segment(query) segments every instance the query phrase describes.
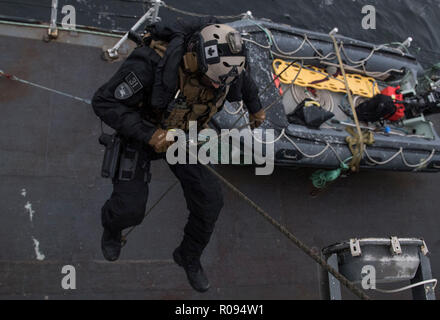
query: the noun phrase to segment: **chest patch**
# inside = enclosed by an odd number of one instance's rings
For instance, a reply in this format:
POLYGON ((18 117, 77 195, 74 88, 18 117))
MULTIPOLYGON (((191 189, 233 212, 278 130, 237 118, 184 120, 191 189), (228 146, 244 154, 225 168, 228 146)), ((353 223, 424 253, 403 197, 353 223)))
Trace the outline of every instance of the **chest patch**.
POLYGON ((143 85, 142 84, 136 75, 132 72, 124 79, 124 80, 115 90, 115 91, 114 95, 116 99, 121 100, 126 100, 131 97, 138 92, 143 89, 143 85))
POLYGON ((135 74, 132 71, 125 79, 126 83, 130 86, 133 91, 133 94, 135 94, 144 88, 142 84, 135 74))

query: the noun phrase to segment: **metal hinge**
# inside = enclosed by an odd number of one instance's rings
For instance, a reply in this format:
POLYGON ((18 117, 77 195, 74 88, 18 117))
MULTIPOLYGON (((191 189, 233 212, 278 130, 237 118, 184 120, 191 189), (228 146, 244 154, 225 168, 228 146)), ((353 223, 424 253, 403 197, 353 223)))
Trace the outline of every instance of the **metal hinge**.
POLYGON ((362 255, 362 253, 359 240, 357 239, 350 239, 350 250, 353 257, 358 257, 362 255))
POLYGON ((402 253, 402 251, 400 243, 398 237, 391 237, 391 245, 393 254, 397 255, 401 255, 402 253))
POLYGON ((429 253, 428 247, 427 246, 424 240, 423 239, 423 243, 421 247, 421 252, 422 250, 423 255, 427 256, 429 253))

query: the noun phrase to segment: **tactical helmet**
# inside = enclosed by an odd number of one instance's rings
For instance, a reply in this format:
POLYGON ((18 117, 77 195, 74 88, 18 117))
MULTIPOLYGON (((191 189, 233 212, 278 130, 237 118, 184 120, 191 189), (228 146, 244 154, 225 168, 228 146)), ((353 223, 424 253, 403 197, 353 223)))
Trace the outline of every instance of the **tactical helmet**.
POLYGON ((230 26, 223 24, 213 24, 202 29, 198 37, 197 54, 199 70, 213 82, 220 85, 229 85, 242 73, 245 67, 246 59, 246 53, 240 33, 230 26))

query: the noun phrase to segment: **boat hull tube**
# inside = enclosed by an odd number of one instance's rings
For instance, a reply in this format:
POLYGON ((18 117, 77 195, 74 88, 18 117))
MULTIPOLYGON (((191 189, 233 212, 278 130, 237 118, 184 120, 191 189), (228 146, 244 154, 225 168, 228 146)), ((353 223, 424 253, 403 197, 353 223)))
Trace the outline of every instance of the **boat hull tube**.
MULTIPOLYGON (((282 58, 286 53, 295 51, 293 60, 301 61, 305 65, 327 68, 325 63, 337 63, 332 42, 328 35, 263 21, 240 20, 231 24, 234 28, 238 29, 246 40, 248 49, 248 60, 251 74, 260 89, 261 100, 264 107, 272 106, 267 112, 267 120, 262 127, 263 131, 270 129, 275 129, 274 160, 276 165, 285 166, 327 168, 340 168, 341 162, 353 156, 345 139, 350 135, 346 129, 355 125, 338 105, 348 104, 346 95, 324 90, 328 100, 331 96, 332 104, 331 110, 336 116, 319 129, 311 129, 304 126, 289 123, 287 115, 295 110, 300 101, 295 100, 295 86, 272 84, 268 90, 263 90, 275 79, 272 64, 274 58, 282 58), (273 37, 271 53, 269 49, 269 37, 264 29, 268 29, 273 37), (325 61, 316 57, 329 57, 325 61)), ((361 169, 400 171, 435 172, 440 171, 440 139, 432 123, 422 116, 400 122, 398 127, 385 130, 374 129, 374 144, 368 146, 361 164, 361 169)), ((380 75, 382 83, 398 83, 403 79, 411 77, 410 82, 415 82, 423 73, 423 69, 414 57, 399 50, 367 43, 344 37, 337 38, 345 44, 342 58, 347 65, 354 66, 351 62, 365 61, 362 70, 380 75)), ((214 118, 212 123, 216 129, 224 129, 243 128, 247 122, 247 115, 243 116, 238 105, 226 103, 225 108, 214 118)))

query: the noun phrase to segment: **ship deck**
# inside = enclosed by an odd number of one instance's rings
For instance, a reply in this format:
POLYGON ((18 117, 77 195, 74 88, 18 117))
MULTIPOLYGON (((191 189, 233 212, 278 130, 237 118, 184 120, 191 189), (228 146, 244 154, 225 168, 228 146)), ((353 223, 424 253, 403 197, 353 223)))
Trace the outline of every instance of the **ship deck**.
MULTIPOLYGON (((112 192, 111 182, 100 177, 103 148, 98 143, 100 124, 89 105, 0 77, 0 102, 2 113, 0 120, 0 299, 305 299, 320 299, 317 265, 231 191, 224 186, 225 205, 203 262, 213 287, 207 294, 198 294, 189 287, 183 271, 171 261, 171 253, 180 241, 187 216, 186 206, 180 186, 167 196, 131 235, 118 263, 104 262, 100 248, 100 208, 112 192), (61 286, 63 265, 74 265, 77 272, 77 290, 65 291, 61 286)), ((216 170, 270 213, 306 244, 317 249, 355 237, 424 237, 431 252, 430 258, 434 277, 440 278, 440 223, 439 206, 440 176, 435 174, 365 172, 340 180, 315 199, 309 195, 311 169, 277 168, 272 176, 258 178, 251 167, 218 166, 216 170)), ((16 36, 0 34, 0 69, 24 79, 77 96, 87 98, 116 71, 120 63, 109 64, 100 58, 102 44, 78 45, 75 40, 45 43, 25 31, 16 36)), ((175 180, 164 161, 153 163, 149 205, 154 203, 175 180)), ((409 293, 384 298, 410 298, 409 293)), ((439 117, 433 120, 439 126, 439 117)))

